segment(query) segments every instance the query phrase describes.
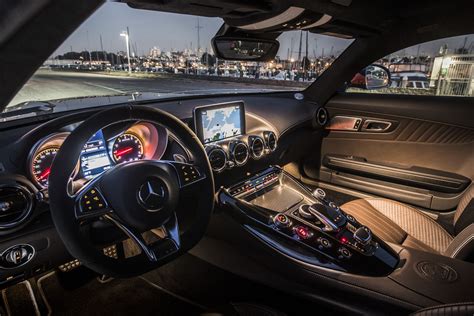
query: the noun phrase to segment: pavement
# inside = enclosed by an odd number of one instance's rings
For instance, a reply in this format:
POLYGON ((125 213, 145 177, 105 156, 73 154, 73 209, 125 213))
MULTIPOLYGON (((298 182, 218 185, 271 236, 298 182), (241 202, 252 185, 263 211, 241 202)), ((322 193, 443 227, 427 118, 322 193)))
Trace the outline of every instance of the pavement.
POLYGON ((271 84, 253 83, 214 81, 207 80, 175 77, 169 78, 142 78, 122 76, 77 72, 69 72, 53 71, 46 69, 40 69, 35 74, 23 87, 9 104, 12 105, 27 101, 55 100, 56 99, 87 96, 98 96, 124 94, 130 94, 134 92, 152 92, 159 93, 188 92, 215 89, 269 89, 282 90, 286 88, 281 86, 272 86, 271 84))

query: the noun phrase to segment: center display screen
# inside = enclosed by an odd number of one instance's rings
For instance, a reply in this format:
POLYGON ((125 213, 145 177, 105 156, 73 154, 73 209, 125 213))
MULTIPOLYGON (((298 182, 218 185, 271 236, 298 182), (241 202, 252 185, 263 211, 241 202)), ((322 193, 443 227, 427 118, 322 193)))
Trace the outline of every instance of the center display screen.
POLYGON ((81 163, 81 167, 83 175, 87 180, 111 168, 111 162, 107 151, 106 144, 102 131, 100 130, 92 136, 84 146, 83 150, 82 150, 80 159, 81 163))
POLYGON ((215 142, 229 138, 242 135, 245 133, 244 106, 242 102, 221 104, 203 107, 199 107, 195 109, 195 117, 196 131, 199 137, 204 144, 215 142))

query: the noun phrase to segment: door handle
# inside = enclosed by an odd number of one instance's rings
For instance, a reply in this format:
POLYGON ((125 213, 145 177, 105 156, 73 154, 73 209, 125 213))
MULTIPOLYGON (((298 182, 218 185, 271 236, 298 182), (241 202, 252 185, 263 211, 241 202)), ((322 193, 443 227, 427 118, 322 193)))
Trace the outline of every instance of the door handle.
POLYGON ((387 131, 391 126, 393 124, 390 122, 381 120, 377 120, 367 119, 369 120, 365 120, 362 126, 360 131, 365 132, 376 132, 378 133, 387 131))

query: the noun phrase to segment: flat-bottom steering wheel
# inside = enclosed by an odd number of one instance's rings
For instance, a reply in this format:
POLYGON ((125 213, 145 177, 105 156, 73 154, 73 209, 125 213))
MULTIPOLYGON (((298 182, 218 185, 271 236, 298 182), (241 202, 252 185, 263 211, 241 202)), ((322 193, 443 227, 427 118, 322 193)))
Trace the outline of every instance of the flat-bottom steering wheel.
POLYGON ((174 259, 194 246, 203 236, 213 210, 214 202, 214 186, 213 175, 204 148, 192 130, 177 118, 163 111, 143 106, 123 106, 100 112, 83 122, 67 137, 54 159, 49 180, 49 193, 51 214, 58 233, 70 254, 86 266, 99 273, 114 277, 130 277, 142 274, 174 259), (189 152, 192 161, 188 163, 156 160, 142 160, 119 164, 92 179, 75 192, 71 192, 71 178, 84 145, 94 133, 107 126, 124 121, 143 121, 161 125, 177 137, 189 152), (105 255, 102 248, 93 243, 83 224, 97 220, 109 221, 117 227, 140 248, 142 254, 127 258, 112 258, 105 255), (142 233, 159 227, 164 233, 158 241, 149 244, 143 239, 142 233), (186 209, 179 209, 183 205, 187 205, 186 209))

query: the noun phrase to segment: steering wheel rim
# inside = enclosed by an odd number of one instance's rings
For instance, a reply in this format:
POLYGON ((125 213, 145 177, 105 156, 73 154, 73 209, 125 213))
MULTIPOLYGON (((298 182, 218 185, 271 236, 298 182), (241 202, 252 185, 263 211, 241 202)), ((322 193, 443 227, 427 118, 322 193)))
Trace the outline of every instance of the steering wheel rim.
POLYGON ((99 273, 114 277, 130 277, 142 274, 169 262, 193 247, 204 235, 213 210, 215 196, 213 173, 203 146, 192 130, 179 119, 163 111, 149 107, 128 105, 101 111, 80 124, 66 139, 57 153, 52 165, 49 180, 49 193, 51 214, 58 233, 69 253, 86 266, 99 273), (72 195, 68 188, 70 177, 76 165, 84 145, 95 132, 109 125, 125 121, 145 121, 161 125, 166 128, 180 139, 192 156, 193 164, 147 160, 117 165, 87 183, 86 188, 72 195), (108 220, 119 228, 141 248, 143 254, 122 260, 115 259, 105 256, 85 235, 79 224, 90 214, 108 220), (158 211, 153 210, 138 197, 142 188, 152 178, 155 184, 160 182, 164 193, 158 211), (168 239, 164 238, 153 250, 147 249, 141 236, 142 230, 155 221, 162 221, 162 227, 167 231, 168 239), (186 197, 193 198, 194 212, 187 212, 186 216, 193 214, 192 224, 180 231, 175 208, 183 202, 186 197), (84 199, 94 188, 104 200, 106 207, 90 213, 84 210, 84 199), (195 171, 199 176, 195 181, 185 182, 180 168, 195 171), (133 191, 137 194, 137 203, 130 201, 126 208, 121 205, 124 195, 131 199, 133 191), (117 180, 121 174, 127 178, 123 186, 117 180), (139 188, 132 186, 138 186, 140 180, 145 180, 139 188), (111 197, 116 189, 120 192, 111 197), (155 252, 155 261, 150 251, 155 252), (129 185, 131 194, 126 193, 129 185), (164 220, 165 214, 170 216, 164 220), (168 249, 170 253, 163 255, 168 249))

